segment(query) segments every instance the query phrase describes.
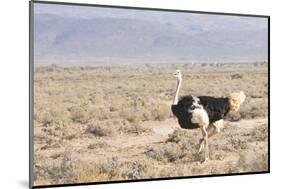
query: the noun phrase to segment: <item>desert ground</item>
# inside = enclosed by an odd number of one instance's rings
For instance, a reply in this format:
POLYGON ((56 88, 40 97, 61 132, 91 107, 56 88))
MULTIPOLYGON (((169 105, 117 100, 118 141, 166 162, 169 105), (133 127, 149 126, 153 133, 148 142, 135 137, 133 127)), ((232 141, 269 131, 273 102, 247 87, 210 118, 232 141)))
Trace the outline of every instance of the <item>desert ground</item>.
POLYGON ((268 63, 258 63, 232 64, 134 64, 94 65, 59 65, 35 66, 34 75, 34 185, 77 183, 171 177, 252 172, 268 171, 268 63), (224 127, 221 132, 210 138, 210 158, 209 162, 201 163, 204 153, 197 153, 199 146, 199 140, 202 136, 199 129, 191 130, 185 130, 180 128, 170 109, 176 86, 176 79, 172 74, 177 68, 183 72, 183 83, 179 95, 207 95, 220 97, 228 95, 232 92, 244 91, 247 97, 239 112, 230 112, 225 119, 224 127))

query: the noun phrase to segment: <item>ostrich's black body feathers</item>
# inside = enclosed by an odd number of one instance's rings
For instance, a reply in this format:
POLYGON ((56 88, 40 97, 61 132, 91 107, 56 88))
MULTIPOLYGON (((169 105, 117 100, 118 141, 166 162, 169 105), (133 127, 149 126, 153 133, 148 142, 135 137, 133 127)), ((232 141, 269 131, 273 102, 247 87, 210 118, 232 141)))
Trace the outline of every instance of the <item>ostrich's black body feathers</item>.
POLYGON ((191 107, 193 103, 193 98, 190 96, 186 96, 182 98, 181 98, 178 103, 177 105, 172 105, 171 108, 174 115, 178 118, 178 122, 181 127, 181 128, 190 129, 194 129, 200 127, 196 124, 194 124, 191 122, 192 114, 188 112, 189 108, 191 108, 191 107))
MULTIPOLYGON (((207 112, 209 119, 210 124, 214 122, 224 118, 225 115, 229 112, 230 108, 229 99, 227 98, 218 98, 207 96, 199 96, 197 97, 199 100, 199 104, 203 106, 204 110, 207 112)), ((174 115, 178 118, 178 122, 181 127, 187 129, 192 129, 199 128, 198 124, 195 124, 191 122, 192 115, 193 114, 188 111, 194 109, 193 104, 194 100, 192 96, 183 96, 179 101, 177 105, 172 105, 171 108, 174 115)))

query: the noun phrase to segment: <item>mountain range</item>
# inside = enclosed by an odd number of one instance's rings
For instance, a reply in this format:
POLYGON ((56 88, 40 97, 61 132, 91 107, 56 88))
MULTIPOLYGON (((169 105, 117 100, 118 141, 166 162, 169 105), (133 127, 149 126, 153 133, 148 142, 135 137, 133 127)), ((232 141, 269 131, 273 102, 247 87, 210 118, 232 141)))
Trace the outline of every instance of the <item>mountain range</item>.
POLYGON ((186 16, 177 15, 172 18, 156 16, 146 16, 142 17, 138 16, 92 16, 88 18, 76 16, 66 16, 49 13, 34 13, 34 56, 36 64, 57 63, 62 63, 73 64, 91 62, 91 63, 100 62, 146 62, 150 61, 159 62, 186 62, 207 61, 220 62, 243 61, 262 61, 267 60, 267 50, 268 46, 267 35, 267 20, 264 18, 256 18, 252 21, 249 17, 220 16, 213 17, 209 15, 190 14, 190 16, 186 16), (255 20, 260 19, 261 22, 255 20))

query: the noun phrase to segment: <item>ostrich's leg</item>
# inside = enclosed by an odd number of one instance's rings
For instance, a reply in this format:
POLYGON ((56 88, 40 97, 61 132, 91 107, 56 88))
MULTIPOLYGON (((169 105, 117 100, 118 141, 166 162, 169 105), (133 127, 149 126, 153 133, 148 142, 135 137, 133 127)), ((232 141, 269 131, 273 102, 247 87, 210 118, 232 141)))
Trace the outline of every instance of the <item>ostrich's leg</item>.
MULTIPOLYGON (((208 138, 208 134, 206 126, 203 126, 201 129, 203 135, 203 139, 204 143, 205 153, 204 162, 208 161, 209 159, 209 151, 208 138)), ((201 149, 201 146, 200 147, 201 149)))
POLYGON ((204 146, 202 142, 200 145, 199 153, 203 148, 204 147, 205 149, 205 162, 208 158, 209 160, 208 150, 209 152, 208 145, 208 134, 207 129, 209 125, 209 118, 207 113, 204 109, 200 108, 199 108, 192 110, 192 115, 191 122, 194 123, 198 124, 201 130, 203 135, 204 144, 204 146))
MULTIPOLYGON (((214 133, 211 135, 213 135, 220 132, 220 128, 221 130, 223 127, 224 120, 222 119, 220 120, 219 120, 213 123, 212 124, 215 129, 214 133)), ((209 137, 210 139, 210 136, 209 137)))
MULTIPOLYGON (((208 135, 208 139, 210 138, 221 131, 219 130, 223 128, 223 119, 220 120, 219 120, 209 125, 207 129, 208 135)), ((204 147, 204 138, 203 138, 199 140, 200 147, 198 153, 200 153, 204 147)))
POLYGON ((200 149, 199 147, 198 153, 200 153, 204 147, 204 139, 202 137, 199 141, 200 149))
MULTIPOLYGON (((208 138, 209 138, 215 134, 216 134, 216 131, 214 127, 212 126, 214 125, 209 125, 207 129, 206 130, 208 134, 208 138)), ((204 133, 203 135, 203 139, 202 137, 199 141, 200 147, 198 153, 200 153, 203 149, 205 146, 204 133)))

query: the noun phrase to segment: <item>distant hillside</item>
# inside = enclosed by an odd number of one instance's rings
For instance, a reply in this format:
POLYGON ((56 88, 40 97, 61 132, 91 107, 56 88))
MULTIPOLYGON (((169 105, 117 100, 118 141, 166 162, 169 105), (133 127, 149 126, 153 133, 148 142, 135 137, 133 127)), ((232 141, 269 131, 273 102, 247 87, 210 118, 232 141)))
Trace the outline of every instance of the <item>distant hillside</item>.
POLYGON ((234 20, 232 22, 221 20, 212 23, 212 19, 204 20, 191 16, 188 20, 179 19, 178 22, 172 22, 167 19, 167 22, 157 20, 149 19, 113 17, 99 17, 86 19, 77 17, 75 18, 43 13, 45 14, 35 14, 35 21, 34 25, 35 35, 35 59, 36 63, 72 63, 121 60, 145 61, 150 60, 156 61, 175 60, 198 61, 204 61, 208 60, 217 61, 267 60, 267 32, 264 28, 243 22, 243 18, 234 20))

